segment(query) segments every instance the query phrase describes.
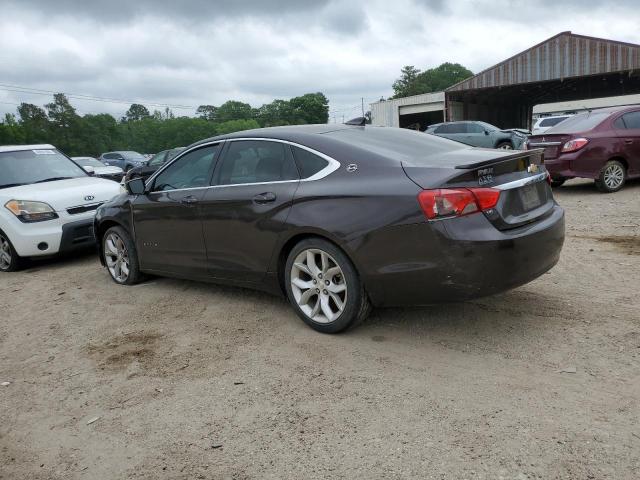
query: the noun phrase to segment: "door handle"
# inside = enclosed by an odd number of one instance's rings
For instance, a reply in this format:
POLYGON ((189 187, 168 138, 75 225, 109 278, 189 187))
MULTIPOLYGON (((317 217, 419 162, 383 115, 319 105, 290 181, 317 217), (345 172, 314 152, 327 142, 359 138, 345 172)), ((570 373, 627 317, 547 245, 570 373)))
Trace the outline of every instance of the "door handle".
POLYGON ((631 139, 626 139, 624 143, 627 144, 632 144, 633 142, 633 140, 631 139))
POLYGON ((264 204, 268 203, 273 202, 277 199, 276 195, 272 192, 266 192, 257 195, 253 197, 253 201, 257 204, 264 204))
POLYGON ((196 204, 198 201, 199 200, 195 197, 191 195, 184 197, 181 199, 181 203, 183 204, 190 205, 196 204))

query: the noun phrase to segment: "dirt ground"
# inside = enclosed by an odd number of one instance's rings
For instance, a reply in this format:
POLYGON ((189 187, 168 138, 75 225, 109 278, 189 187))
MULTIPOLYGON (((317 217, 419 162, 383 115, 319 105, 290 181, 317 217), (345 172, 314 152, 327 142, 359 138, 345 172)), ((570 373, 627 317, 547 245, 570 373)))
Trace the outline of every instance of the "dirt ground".
POLYGON ((251 291, 172 279, 155 279, 135 287, 117 287, 92 254, 70 259, 35 263, 28 271, 0 276, 0 382, 11 382, 0 387, 0 479, 242 479, 246 478, 603 479, 640 479, 640 182, 612 195, 599 194, 590 182, 575 180, 555 192, 567 213, 567 237, 560 264, 533 283, 501 295, 464 303, 417 309, 375 310, 369 321, 353 331, 335 336, 318 334, 303 324, 283 300, 251 291))

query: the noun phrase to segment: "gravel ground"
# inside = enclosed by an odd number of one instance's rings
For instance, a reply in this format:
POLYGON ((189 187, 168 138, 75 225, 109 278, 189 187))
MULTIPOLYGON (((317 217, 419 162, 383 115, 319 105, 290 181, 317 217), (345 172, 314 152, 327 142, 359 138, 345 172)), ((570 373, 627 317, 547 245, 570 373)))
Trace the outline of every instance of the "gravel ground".
POLYGON ((370 320, 355 330, 336 336, 317 334, 302 323, 283 300, 252 291, 171 279, 154 279, 136 287, 116 287, 92 254, 34 264, 28 271, 0 276, 0 382, 11 382, 0 387, 0 479, 242 479, 247 478, 640 479, 640 182, 612 195, 598 194, 590 182, 575 180, 555 192, 567 212, 567 237, 560 264, 532 283, 504 294, 464 303, 416 309, 375 310, 370 320))

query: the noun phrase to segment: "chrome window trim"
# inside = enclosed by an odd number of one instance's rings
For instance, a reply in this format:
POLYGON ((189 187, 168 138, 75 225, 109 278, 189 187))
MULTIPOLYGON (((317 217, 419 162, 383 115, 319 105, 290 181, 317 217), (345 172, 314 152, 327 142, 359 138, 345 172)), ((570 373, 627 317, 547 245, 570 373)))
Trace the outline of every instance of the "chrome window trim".
POLYGON ((491 187, 499 190, 507 190, 517 188, 545 180, 547 176, 547 171, 535 175, 520 179, 514 181, 491 187))
POLYGON ((149 178, 145 181, 145 186, 150 185, 155 179, 159 175, 167 168, 183 156, 195 150, 218 144, 223 144, 227 142, 242 141, 267 141, 286 144, 300 148, 318 156, 328 162, 327 166, 312 176, 304 179, 286 180, 267 182, 260 182, 236 184, 216 185, 211 185, 204 187, 193 187, 180 189, 156 191, 147 193, 186 191, 207 188, 218 188, 251 185, 262 185, 286 183, 315 181, 326 177, 340 168, 341 163, 333 158, 323 153, 306 146, 291 141, 265 137, 256 138, 250 137, 240 137, 236 138, 223 139, 196 145, 192 148, 185 150, 165 164, 149 178))
POLYGON ((535 143, 529 143, 529 146, 536 147, 555 146, 561 145, 563 143, 561 142, 539 142, 535 143))

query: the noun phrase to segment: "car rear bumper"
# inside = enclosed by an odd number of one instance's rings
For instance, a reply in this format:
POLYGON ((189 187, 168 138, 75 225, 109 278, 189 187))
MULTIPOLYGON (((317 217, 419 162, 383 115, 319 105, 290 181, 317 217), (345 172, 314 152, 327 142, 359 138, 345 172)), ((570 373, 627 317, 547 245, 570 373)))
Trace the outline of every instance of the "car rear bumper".
MULTIPOLYGON (((469 299, 494 294, 528 283, 553 267, 558 262, 564 239, 564 210, 556 205, 545 218, 528 225, 507 231, 497 230, 481 213, 439 222, 409 225, 394 228, 395 232, 388 232, 386 250, 380 252, 381 259, 363 275, 365 285, 374 306, 424 305, 469 299)), ((373 260, 374 250, 386 247, 376 241, 362 246, 359 262, 367 263, 373 260), (362 253, 369 259, 362 258, 362 253)))
POLYGON ((559 178, 572 178, 576 177, 596 179, 599 175, 599 170, 593 170, 593 171, 582 168, 580 169, 576 169, 576 155, 562 155, 554 159, 545 159, 544 165, 549 172, 552 178, 556 179, 559 178))

